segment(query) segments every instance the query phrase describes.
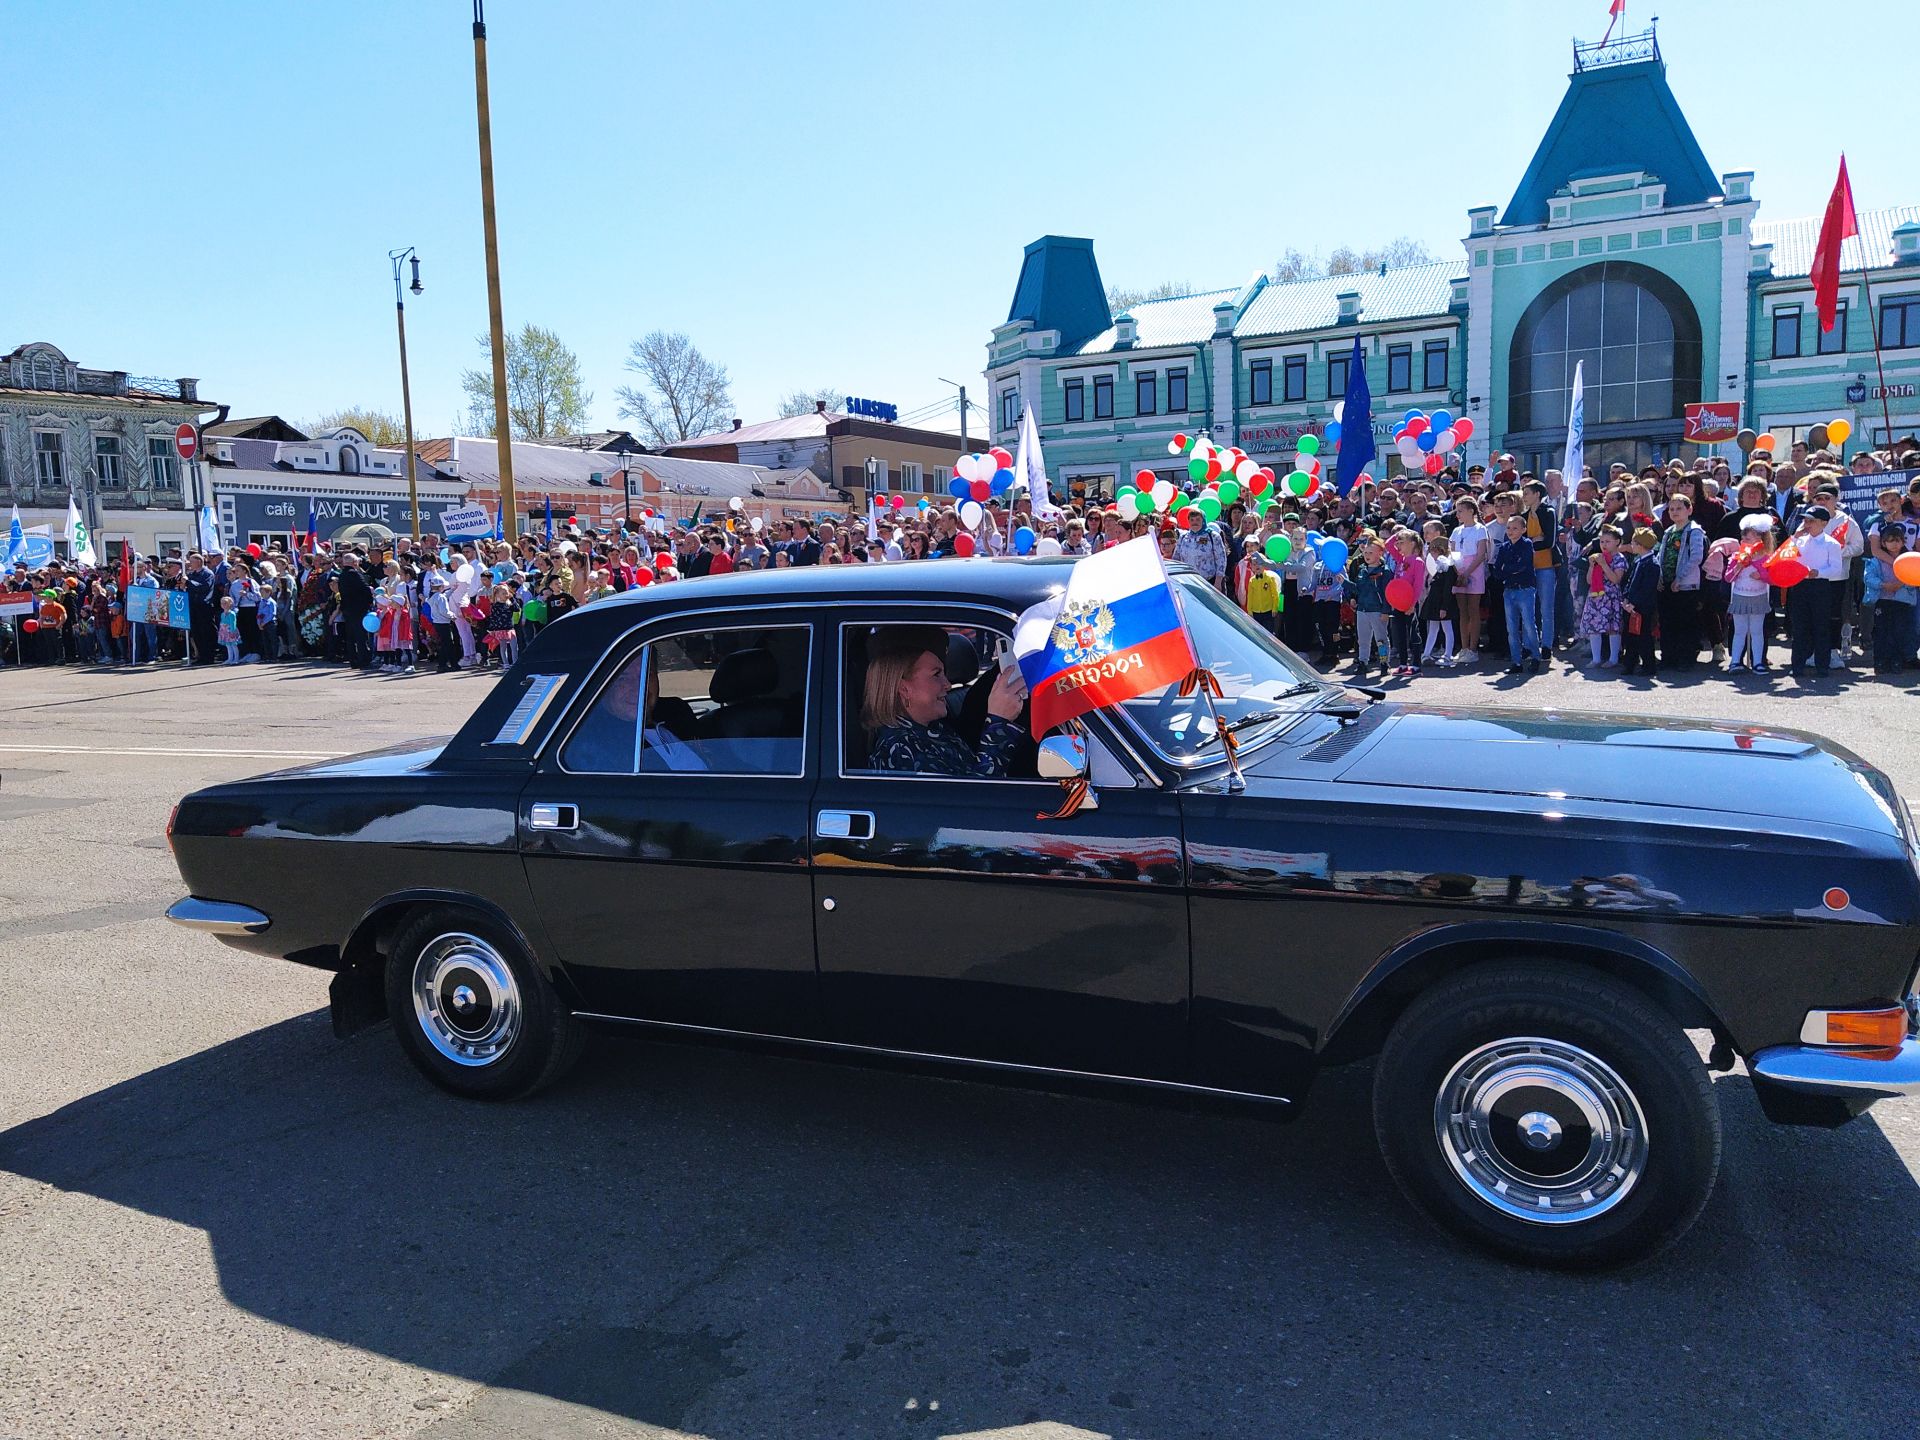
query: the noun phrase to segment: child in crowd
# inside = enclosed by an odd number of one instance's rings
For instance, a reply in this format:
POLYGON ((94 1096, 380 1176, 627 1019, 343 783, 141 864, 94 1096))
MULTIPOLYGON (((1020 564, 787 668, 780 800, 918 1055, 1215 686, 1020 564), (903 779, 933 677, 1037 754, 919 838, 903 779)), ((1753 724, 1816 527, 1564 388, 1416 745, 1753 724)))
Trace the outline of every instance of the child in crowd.
POLYGON ((1414 617, 1426 585, 1426 566, 1418 551, 1418 537, 1414 531, 1405 527, 1394 530, 1387 540, 1387 557, 1394 579, 1406 580, 1414 595, 1413 610, 1406 611, 1390 606, 1388 616, 1389 639, 1395 678, 1412 678, 1421 673, 1412 651, 1414 617))
POLYGON ((263 658, 268 661, 278 660, 280 656, 280 641, 278 625, 279 611, 274 584, 270 581, 260 587, 260 596, 256 613, 260 633, 263 658))
POLYGON ((503 582, 493 587, 486 622, 487 646, 494 650, 503 671, 511 669, 517 660, 517 637, 515 629, 516 608, 513 589, 503 582))
POLYGON ((1347 578, 1352 590, 1355 613, 1356 652, 1356 675, 1366 675, 1376 653, 1380 654, 1383 672, 1388 638, 1386 586, 1393 577, 1385 558, 1385 548, 1377 538, 1367 535, 1360 556, 1351 562, 1347 578))
POLYGON ((1912 550, 1905 527, 1891 526, 1881 529, 1879 551, 1867 561, 1864 573, 1864 597, 1873 610, 1873 647, 1875 671, 1881 674, 1892 674, 1915 667, 1916 621, 1920 619, 1920 587, 1901 582, 1894 568, 1899 556, 1912 550))
POLYGON ((217 635, 218 642, 227 654, 223 665, 237 665, 241 662, 238 618, 233 595, 221 595, 217 635))
POLYGON ((1321 564, 1317 571, 1312 600, 1313 616, 1320 646, 1319 665, 1329 667, 1336 663, 1341 648, 1342 608, 1347 596, 1346 576, 1342 570, 1321 564))
POLYGON ((1725 564, 1725 576, 1730 588, 1728 611, 1733 633, 1728 659, 1729 671, 1743 669, 1759 674, 1767 674, 1765 626, 1770 604, 1770 588, 1765 567, 1771 552, 1772 519, 1768 514, 1751 514, 1740 520, 1738 544, 1725 564))
POLYGON ((1621 552, 1621 534, 1615 527, 1607 526, 1600 531, 1596 549, 1588 559, 1585 601, 1580 613, 1579 633, 1589 638, 1592 666, 1604 669, 1618 668, 1621 662, 1622 626, 1622 588, 1628 569, 1628 560, 1621 552))
POLYGON ((1622 591, 1625 635, 1622 675, 1643 674, 1651 677, 1656 672, 1655 635, 1660 573, 1655 553, 1660 539, 1652 528, 1643 526, 1635 530, 1626 550, 1631 557, 1622 591))
POLYGON ((1455 624, 1458 613, 1456 563, 1445 527, 1440 521, 1428 521, 1425 527, 1425 557, 1427 588, 1418 613, 1425 622, 1425 642, 1421 659, 1423 663, 1436 658, 1442 667, 1451 668, 1455 663, 1455 624))
POLYGON ((1537 596, 1533 579, 1534 549, 1524 516, 1513 512, 1504 518, 1504 538, 1497 544, 1490 567, 1490 578, 1500 585, 1510 653, 1509 675, 1538 673, 1543 656, 1538 629, 1537 596))

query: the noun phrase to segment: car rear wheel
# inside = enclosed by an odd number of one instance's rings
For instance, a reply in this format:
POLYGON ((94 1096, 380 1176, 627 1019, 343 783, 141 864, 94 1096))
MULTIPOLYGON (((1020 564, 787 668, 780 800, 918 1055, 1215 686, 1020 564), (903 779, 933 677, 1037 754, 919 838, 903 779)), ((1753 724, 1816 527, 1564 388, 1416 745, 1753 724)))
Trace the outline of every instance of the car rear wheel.
POLYGON ((1551 965, 1499 964, 1473 968, 1432 988, 1409 1007, 1388 1038, 1375 1075, 1375 1126, 1388 1167, 1409 1197, 1444 1228, 1511 1259, 1553 1267, 1596 1268, 1648 1257, 1677 1238, 1695 1221, 1711 1192, 1719 1165, 1722 1131, 1709 1075, 1684 1031, 1640 993, 1603 976, 1551 965))
POLYGON ((404 1052, 427 1077, 453 1093, 473 1098, 508 1099, 530 1094, 560 1077, 578 1056, 583 1030, 508 930, 484 914, 437 907, 414 916, 395 939, 385 970, 387 1010, 404 1052))

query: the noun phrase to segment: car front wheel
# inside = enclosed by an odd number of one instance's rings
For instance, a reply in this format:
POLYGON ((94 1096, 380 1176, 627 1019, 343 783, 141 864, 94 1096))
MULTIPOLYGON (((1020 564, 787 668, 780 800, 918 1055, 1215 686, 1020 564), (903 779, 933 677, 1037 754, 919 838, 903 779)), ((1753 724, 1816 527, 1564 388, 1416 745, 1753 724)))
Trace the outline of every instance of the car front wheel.
POLYGON ((1710 1078, 1686 1033, 1638 991, 1591 972, 1545 965, 1497 964, 1471 969, 1436 985, 1408 1007, 1387 1039, 1375 1077, 1374 1123, 1389 1169, 1412 1200, 1449 1231, 1515 1260, 1563 1268, 1596 1268, 1648 1257, 1692 1225, 1711 1193, 1719 1165, 1721 1130, 1710 1078))
POLYGON ((404 1052, 428 1078, 453 1093, 472 1098, 507 1099, 528 1095, 561 1076, 578 1055, 582 1029, 509 931, 484 914, 437 907, 411 919, 396 938, 386 966, 385 987, 389 1015, 404 1052))

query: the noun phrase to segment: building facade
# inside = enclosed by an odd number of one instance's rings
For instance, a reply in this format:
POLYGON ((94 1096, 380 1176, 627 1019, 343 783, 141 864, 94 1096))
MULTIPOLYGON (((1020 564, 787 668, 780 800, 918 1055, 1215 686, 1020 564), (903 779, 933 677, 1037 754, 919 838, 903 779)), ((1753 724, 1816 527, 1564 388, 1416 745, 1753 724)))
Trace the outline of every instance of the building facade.
MULTIPOLYGON (((222 544, 279 543, 290 548, 305 534, 311 501, 317 538, 330 541, 350 526, 379 523, 398 535, 413 532, 404 450, 377 447, 353 427, 341 427, 311 438, 272 417, 258 417, 276 424, 255 424, 255 431, 289 434, 291 439, 265 439, 209 433, 206 438, 206 466, 222 544)), ((415 457, 421 530, 437 532, 439 515, 466 503, 466 484, 415 457)))
POLYGON ((142 554, 187 548, 192 533, 194 512, 200 502, 200 468, 180 461, 174 447, 174 431, 183 422, 196 425, 219 408, 199 400, 196 379, 159 379, 79 366, 53 345, 35 341, 0 356, 0 507, 19 507, 25 528, 49 527, 58 554, 67 554, 64 531, 70 495, 83 506, 103 558, 129 544, 142 554))
POLYGON ((1860 211, 1861 236, 1844 247, 1841 323, 1819 332, 1809 276, 1819 218, 1761 222, 1754 171, 1713 171, 1681 112, 1653 31, 1602 45, 1576 45, 1568 89, 1505 207, 1473 207, 1458 260, 1284 284, 1257 273, 1241 287, 1140 304, 1111 315, 1090 240, 1049 236, 1028 245, 1007 320, 991 333, 986 371, 993 440, 1011 446, 1023 408, 1032 405, 1052 474, 1076 494, 1106 496, 1142 468, 1183 480, 1166 444, 1177 432, 1198 430, 1276 466, 1291 467, 1300 435, 1322 432, 1342 394, 1357 337, 1373 400, 1377 476, 1397 477, 1402 465, 1385 439, 1406 409, 1444 407, 1475 422, 1460 463, 1482 463, 1501 451, 1537 472, 1561 463, 1575 367, 1583 374, 1586 461, 1599 470, 1616 460, 1635 466, 1701 451, 1687 433, 1688 406, 1735 403, 1743 425, 1797 440, 1817 421, 1848 418, 1860 443, 1885 437, 1880 402, 1884 388, 1898 436, 1920 425, 1920 206, 1860 211), (1873 349, 1876 326, 1886 367, 1883 387, 1873 349))
MULTIPOLYGON (((958 434, 828 411, 824 401, 811 413, 748 425, 736 418, 731 429, 691 439, 666 448, 667 455, 706 460, 744 463, 781 471, 810 470, 835 491, 835 501, 863 514, 869 492, 945 496, 954 461, 964 447, 958 434)), ((970 448, 981 448, 992 442, 975 435, 970 448)))

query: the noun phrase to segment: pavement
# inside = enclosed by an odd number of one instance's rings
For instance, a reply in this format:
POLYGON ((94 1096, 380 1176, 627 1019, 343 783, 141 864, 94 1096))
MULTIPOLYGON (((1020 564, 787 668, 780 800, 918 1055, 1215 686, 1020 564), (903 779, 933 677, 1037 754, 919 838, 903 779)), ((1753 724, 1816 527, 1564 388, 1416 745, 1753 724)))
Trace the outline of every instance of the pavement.
MULTIPOLYGON (((1920 1101, 1889 1102, 1837 1132, 1770 1127, 1740 1072, 1716 1078, 1727 1134, 1720 1186, 1692 1234, 1648 1267, 1590 1278, 1518 1270, 1452 1244, 1400 1200, 1373 1146, 1365 1066, 1330 1074, 1294 1125, 1193 1107, 1057 1095, 603 1036, 568 1081, 524 1104, 463 1104, 425 1085, 383 1027, 337 1043, 326 1022, 324 974, 236 953, 159 918, 181 891, 162 833, 171 803, 201 784, 455 728, 493 681, 470 675, 389 678, 294 666, 0 673, 0 1440, 108 1436, 589 1437, 1267 1440, 1282 1436, 1911 1436, 1920 1430, 1920 1101)), ((1920 798, 1920 713, 1911 679, 1593 681, 1565 668, 1519 682, 1485 672, 1436 672, 1395 690, 1454 702, 1707 715, 1815 729, 1851 746, 1920 798)))

